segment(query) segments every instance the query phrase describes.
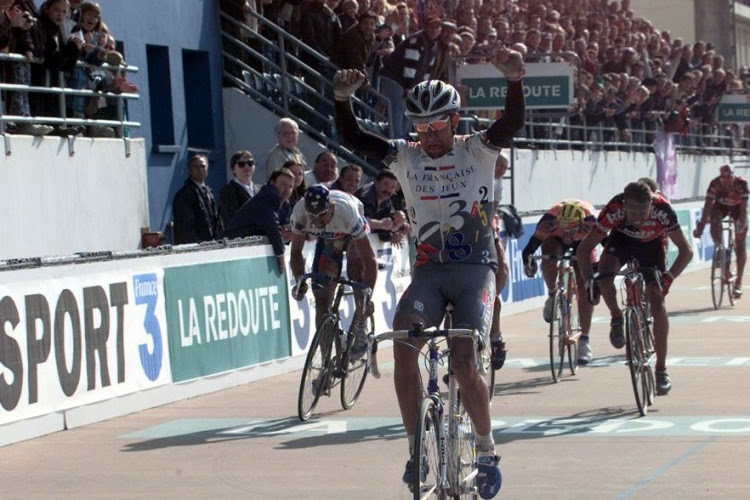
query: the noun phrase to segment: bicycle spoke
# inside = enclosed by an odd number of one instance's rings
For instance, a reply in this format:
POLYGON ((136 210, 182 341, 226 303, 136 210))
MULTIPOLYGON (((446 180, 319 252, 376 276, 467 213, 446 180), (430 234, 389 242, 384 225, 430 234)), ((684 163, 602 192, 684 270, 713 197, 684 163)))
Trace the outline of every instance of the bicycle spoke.
POLYGON ((298 399, 298 417, 303 421, 309 419, 321 395, 329 390, 329 381, 332 376, 331 369, 331 358, 333 347, 333 338, 334 326, 332 317, 326 317, 317 330, 311 342, 301 378, 298 399))

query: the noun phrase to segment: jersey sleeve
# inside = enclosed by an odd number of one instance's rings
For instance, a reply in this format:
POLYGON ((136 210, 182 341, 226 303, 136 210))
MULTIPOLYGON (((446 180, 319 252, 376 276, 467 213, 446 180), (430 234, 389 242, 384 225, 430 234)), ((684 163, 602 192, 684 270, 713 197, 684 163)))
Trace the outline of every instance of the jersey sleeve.
POLYGON ((624 220, 625 215, 620 194, 609 201, 605 207, 600 211, 595 228, 605 234, 622 224, 624 220))
POLYGON ((308 223, 306 213, 304 209, 304 199, 302 199, 297 202, 293 208, 290 222, 293 234, 306 234, 307 226, 308 223))

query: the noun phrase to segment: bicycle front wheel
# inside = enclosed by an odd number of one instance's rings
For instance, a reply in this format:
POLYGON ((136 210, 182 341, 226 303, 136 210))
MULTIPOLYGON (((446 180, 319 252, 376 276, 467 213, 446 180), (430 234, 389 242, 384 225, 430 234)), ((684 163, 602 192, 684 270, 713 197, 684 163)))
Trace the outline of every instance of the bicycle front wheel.
POLYGON ((625 326, 627 346, 627 351, 626 353, 631 377, 631 381, 637 407, 641 416, 646 416, 648 409, 648 377, 645 373, 645 364, 646 366, 643 326, 637 312, 633 309, 628 309, 625 313, 625 326))
POLYGON ((337 328, 337 321, 333 315, 325 317, 319 326, 311 342, 303 370, 300 385, 298 399, 298 417, 303 421, 309 419, 321 395, 328 389, 331 372, 331 360, 334 338, 337 328))
POLYGON ((711 289, 714 308, 718 310, 721 306, 723 301, 725 274, 724 270, 726 266, 725 261, 726 254, 723 245, 716 245, 712 261, 711 278, 711 289))
POLYGON ((456 401, 449 417, 448 430, 449 453, 448 474, 451 498, 455 500, 472 500, 477 498, 475 491, 475 483, 478 470, 476 466, 476 443, 472 425, 468 413, 461 402, 460 394, 456 388, 456 401))
MULTIPOLYGON (((340 396, 341 404, 344 409, 349 409, 353 407, 361 393, 363 388, 369 371, 371 350, 369 344, 367 349, 363 355, 357 359, 353 359, 348 351, 344 355, 342 366, 343 376, 341 382, 341 389, 340 396)), ((371 315, 367 323, 367 336, 374 335, 374 320, 371 315)))
POLYGON ((554 298, 553 310, 550 326, 549 335, 549 350, 550 368, 553 381, 556 382, 561 378, 564 363, 565 351, 564 345, 565 325, 566 320, 565 315, 564 306, 562 302, 562 293, 556 292, 554 298))
POLYGON ((416 426, 414 456, 414 478, 411 486, 414 500, 445 499, 445 494, 442 487, 443 482, 440 459, 441 455, 440 445, 443 429, 438 407, 433 399, 428 397, 422 400, 420 410, 419 419, 416 426))

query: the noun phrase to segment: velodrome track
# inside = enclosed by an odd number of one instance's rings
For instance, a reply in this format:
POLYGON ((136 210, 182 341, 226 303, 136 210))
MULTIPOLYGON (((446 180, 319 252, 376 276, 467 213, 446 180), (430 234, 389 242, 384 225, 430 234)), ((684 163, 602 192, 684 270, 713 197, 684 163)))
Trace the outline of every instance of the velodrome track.
MULTIPOLYGON (((504 473, 504 485, 498 499, 686 499, 705 498, 746 499, 750 493, 750 388, 750 293, 733 308, 713 309, 708 288, 709 270, 704 267, 677 278, 667 299, 671 318, 669 370, 674 387, 669 396, 657 398, 647 417, 639 419, 623 354, 610 346, 605 306, 597 306, 592 334, 595 362, 554 385, 549 377, 546 330, 540 309, 505 317, 503 327, 510 351, 508 363, 499 373, 492 415, 504 473)), ((0 448, 0 498, 109 499, 410 499, 400 482, 407 451, 393 391, 390 348, 380 352, 383 378, 368 380, 360 400, 352 410, 341 411, 337 397, 321 401, 314 419, 303 425, 295 418, 299 371, 226 390, 0 448)))

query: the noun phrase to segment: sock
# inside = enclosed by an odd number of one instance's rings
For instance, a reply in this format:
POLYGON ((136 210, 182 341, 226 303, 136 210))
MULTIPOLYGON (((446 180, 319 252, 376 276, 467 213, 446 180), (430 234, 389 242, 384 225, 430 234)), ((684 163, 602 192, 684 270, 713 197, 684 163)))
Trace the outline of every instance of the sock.
POLYGON ((494 438, 491 432, 490 434, 486 435, 476 435, 477 450, 479 452, 490 452, 494 451, 495 445, 494 438))
POLYGON ((413 434, 408 434, 407 436, 409 448, 409 452, 410 456, 413 455, 414 451, 415 441, 415 435, 413 434))

